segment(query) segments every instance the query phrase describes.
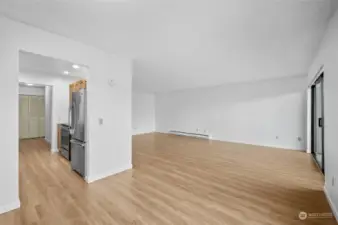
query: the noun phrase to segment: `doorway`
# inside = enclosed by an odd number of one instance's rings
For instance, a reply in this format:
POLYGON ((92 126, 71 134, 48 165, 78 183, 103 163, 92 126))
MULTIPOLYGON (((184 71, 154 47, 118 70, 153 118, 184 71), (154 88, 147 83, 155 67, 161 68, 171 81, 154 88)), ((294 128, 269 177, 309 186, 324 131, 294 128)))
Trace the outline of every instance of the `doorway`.
POLYGON ((324 94, 323 90, 324 84, 324 73, 322 73, 314 83, 311 87, 311 95, 312 115, 311 144, 311 152, 314 159, 322 171, 325 174, 324 168, 325 164, 324 157, 325 150, 324 152, 324 94))
MULTIPOLYGON (((87 66, 24 51, 19 50, 19 85, 19 94, 24 91, 22 87, 23 85, 25 90, 30 89, 32 96, 39 92, 35 89, 41 88, 45 91, 41 94, 45 97, 38 99, 41 104, 41 110, 36 105, 36 99, 34 96, 24 97, 19 98, 20 106, 20 111, 26 111, 26 118, 20 119, 19 124, 26 120, 27 117, 40 118, 42 123, 37 127, 27 125, 25 131, 32 129, 37 134, 31 135, 22 135, 20 130, 20 139, 34 139, 32 140, 21 140, 19 143, 20 154, 29 154, 29 152, 37 153, 40 145, 47 147, 50 143, 50 148, 51 152, 58 152, 66 167, 71 169, 79 173, 84 177, 86 176, 85 171, 87 163, 86 150, 86 138, 87 134, 86 117, 86 83, 85 78, 89 77, 89 68, 87 66), (32 116, 37 110, 39 116, 32 116), (45 120, 42 119, 42 115, 45 120)), ((25 113, 19 113, 20 116, 25 113)))

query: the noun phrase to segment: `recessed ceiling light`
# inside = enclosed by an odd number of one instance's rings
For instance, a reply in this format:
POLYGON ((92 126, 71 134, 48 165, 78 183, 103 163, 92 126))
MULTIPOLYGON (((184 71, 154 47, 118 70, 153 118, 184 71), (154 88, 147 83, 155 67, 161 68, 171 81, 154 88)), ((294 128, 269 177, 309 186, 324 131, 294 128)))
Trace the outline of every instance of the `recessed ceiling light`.
POLYGON ((33 84, 27 84, 27 86, 33 86, 33 84))
POLYGON ((78 65, 74 64, 72 67, 75 69, 79 69, 81 67, 78 65))
POLYGON ((69 71, 64 71, 63 74, 68 75, 69 75, 69 71))

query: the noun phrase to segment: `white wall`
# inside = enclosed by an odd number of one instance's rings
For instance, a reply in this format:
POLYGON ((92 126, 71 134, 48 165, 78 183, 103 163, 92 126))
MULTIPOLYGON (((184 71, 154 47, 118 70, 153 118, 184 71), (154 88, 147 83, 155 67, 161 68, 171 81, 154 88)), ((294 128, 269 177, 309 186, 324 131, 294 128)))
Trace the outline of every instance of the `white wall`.
POLYGON ((306 113, 305 90, 306 77, 295 77, 249 83, 245 83, 221 86, 210 88, 205 88, 159 94, 156 95, 156 131, 163 132, 167 132, 170 130, 176 130, 186 132, 210 134, 214 140, 218 140, 251 144, 284 148, 304 150, 306 142, 306 113), (302 137, 302 142, 298 141, 297 137, 302 137), (200 129, 199 133, 196 129, 200 129))
POLYGON ((134 135, 138 134, 142 134, 154 132, 155 130, 155 99, 154 94, 150 94, 144 93, 133 92, 132 97, 132 123, 133 133, 134 135))
POLYGON ((325 187, 328 196, 331 200, 332 205, 337 216, 338 200, 338 147, 337 149, 338 143, 338 98, 338 13, 336 12, 329 25, 319 51, 309 71, 308 78, 308 85, 313 80, 321 66, 324 65, 324 139, 325 175, 325 187), (335 185, 333 185, 332 179, 336 179, 335 185))
POLYGON ((0 140, 2 147, 0 151, 0 213, 15 208, 19 206, 18 177, 18 138, 18 50, 22 50, 65 60, 79 64, 89 66, 91 75, 88 79, 88 97, 87 101, 88 113, 88 140, 86 152, 86 166, 87 180, 90 181, 131 168, 131 93, 132 65, 130 60, 117 57, 69 39, 15 22, 0 16, 0 72, 1 76, 0 89, 0 103, 8 105, 6 110, 0 110, 0 124, 7 129, 0 129, 0 140), (114 79, 116 84, 113 88, 107 84, 109 79, 114 79), (104 119, 103 125, 99 125, 99 117, 104 119))
POLYGON ((38 87, 22 86, 20 84, 19 89, 19 94, 23 95, 27 95, 44 96, 45 94, 45 88, 43 87, 38 87))
POLYGON ((53 96, 52 93, 53 87, 51 86, 46 86, 45 89, 45 140, 50 143, 51 143, 52 137, 51 138, 52 131, 51 133, 52 125, 52 107, 53 99, 52 101, 53 96))

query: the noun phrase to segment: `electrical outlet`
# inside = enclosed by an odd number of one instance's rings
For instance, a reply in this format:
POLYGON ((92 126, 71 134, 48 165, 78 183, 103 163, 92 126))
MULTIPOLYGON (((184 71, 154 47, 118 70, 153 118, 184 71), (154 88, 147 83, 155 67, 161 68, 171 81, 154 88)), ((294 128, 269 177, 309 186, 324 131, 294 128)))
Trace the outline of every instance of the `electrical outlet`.
POLYGON ((206 128, 204 131, 205 134, 208 134, 208 130, 206 128))
POLYGON ((299 136, 298 135, 297 139, 300 143, 302 140, 303 139, 299 136))
POLYGON ((198 134, 200 132, 200 128, 197 128, 196 131, 198 134))
POLYGON ((279 136, 276 136, 276 139, 279 139, 279 136))

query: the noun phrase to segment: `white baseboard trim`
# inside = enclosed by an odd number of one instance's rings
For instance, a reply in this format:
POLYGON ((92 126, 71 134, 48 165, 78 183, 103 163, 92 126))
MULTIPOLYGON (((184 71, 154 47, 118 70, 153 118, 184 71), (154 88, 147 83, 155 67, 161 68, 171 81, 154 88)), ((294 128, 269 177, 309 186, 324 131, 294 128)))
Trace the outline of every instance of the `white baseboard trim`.
POLYGON ((150 131, 148 132, 133 132, 132 136, 133 134, 133 136, 136 135, 141 135, 154 133, 156 131, 150 131))
POLYGON ((338 213, 337 209, 330 196, 326 187, 325 185, 324 187, 324 192, 325 194, 329 204, 332 210, 337 222, 338 222, 338 213))
POLYGON ((20 200, 18 200, 14 202, 7 205, 0 206, 0 214, 6 213, 13 210, 20 208, 20 200))
POLYGON ((57 153, 58 151, 58 149, 51 149, 52 154, 53 153, 57 153))
MULTIPOLYGON (((304 152, 307 150, 304 148, 293 147, 287 146, 269 145, 253 143, 248 143, 240 141, 234 140, 228 140, 213 136, 214 135, 209 134, 209 137, 204 139, 211 141, 215 141, 226 142, 231 143, 248 145, 260 147, 267 147, 273 149, 279 149, 295 151, 300 151, 304 152)), ((154 133, 167 134, 173 134, 169 131, 157 131, 154 133)), ((191 137, 190 135, 186 135, 186 136, 191 137)))
POLYGON ((184 136, 196 138, 206 139, 208 140, 212 139, 212 136, 209 134, 192 133, 180 131, 175 130, 171 130, 167 132, 170 134, 171 134, 179 136, 184 136))
POLYGON ((45 137, 45 141, 49 143, 50 144, 51 143, 50 140, 45 137))
POLYGON ((105 178, 111 176, 115 175, 119 173, 123 172, 127 170, 132 169, 132 165, 130 163, 130 165, 115 169, 112 171, 111 171, 97 175, 86 177, 85 179, 87 183, 91 183, 105 178))

